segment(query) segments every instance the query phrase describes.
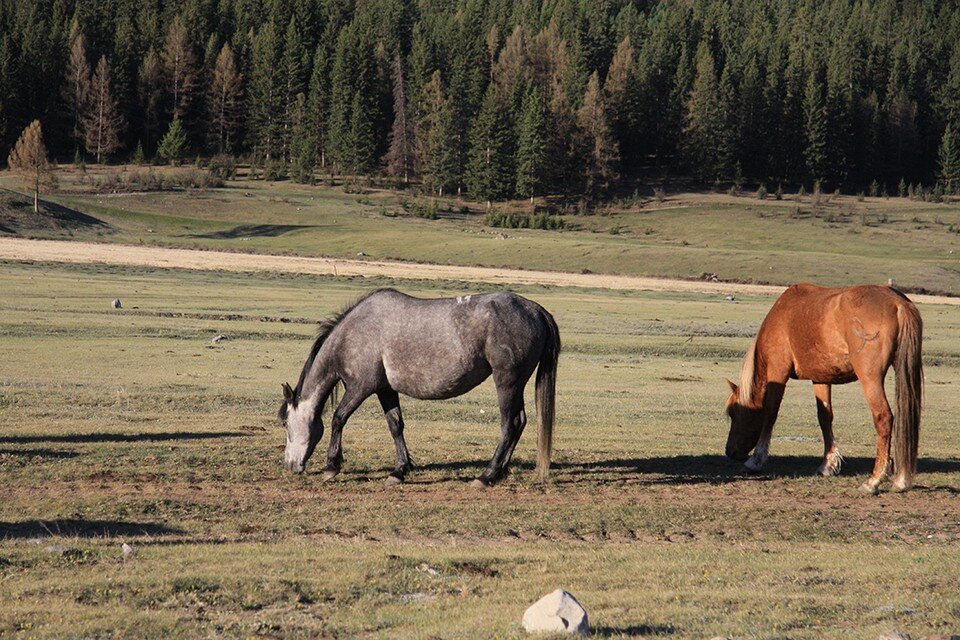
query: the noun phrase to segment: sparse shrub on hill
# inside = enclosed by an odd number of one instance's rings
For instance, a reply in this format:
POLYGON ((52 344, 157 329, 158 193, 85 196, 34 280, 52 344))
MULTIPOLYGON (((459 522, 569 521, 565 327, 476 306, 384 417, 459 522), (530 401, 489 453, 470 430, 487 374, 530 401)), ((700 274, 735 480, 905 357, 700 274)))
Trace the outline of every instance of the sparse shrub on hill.
POLYGON ((545 213, 530 214, 504 213, 495 209, 486 213, 485 224, 492 227, 522 229, 558 230, 566 228, 566 223, 562 218, 545 213))

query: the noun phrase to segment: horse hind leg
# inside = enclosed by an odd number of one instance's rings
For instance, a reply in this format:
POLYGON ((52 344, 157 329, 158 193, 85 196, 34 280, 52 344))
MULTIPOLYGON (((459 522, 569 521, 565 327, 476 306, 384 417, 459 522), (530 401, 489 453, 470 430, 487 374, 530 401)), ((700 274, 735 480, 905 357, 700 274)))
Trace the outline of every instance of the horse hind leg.
POLYGON ((399 484, 404 482, 406 474, 413 469, 413 463, 410 457, 404 438, 404 423, 400 406, 398 393, 392 388, 377 394, 395 445, 397 458, 396 466, 387 479, 388 484, 399 484))
POLYGON ((865 376, 860 379, 873 419, 877 435, 877 440, 875 464, 872 474, 860 487, 861 491, 875 495, 879 492, 879 485, 887 478, 891 471, 892 463, 890 456, 890 450, 892 427, 892 413, 883 388, 883 375, 878 376, 865 376))
POLYGON ((824 459, 818 470, 822 476, 834 476, 839 474, 843 460, 836 443, 833 431, 833 416, 831 392, 831 384, 813 384, 816 399, 818 420, 824 438, 824 459))
POLYGON ((483 474, 473 481, 473 485, 485 487, 494 483, 503 478, 506 474, 508 466, 517 443, 526 425, 526 417, 523 400, 523 385, 511 380, 504 380, 495 374, 495 378, 501 415, 501 440, 489 464, 483 474))

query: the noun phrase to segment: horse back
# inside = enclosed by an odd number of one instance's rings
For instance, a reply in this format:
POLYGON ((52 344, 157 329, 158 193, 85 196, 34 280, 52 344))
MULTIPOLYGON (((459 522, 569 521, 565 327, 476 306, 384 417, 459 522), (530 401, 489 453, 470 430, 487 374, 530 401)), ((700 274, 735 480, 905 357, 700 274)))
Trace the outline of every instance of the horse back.
POLYGON ((889 287, 873 285, 866 285, 844 288, 828 288, 805 283, 790 287, 779 298, 765 320, 758 336, 758 348, 763 350, 769 366, 782 370, 791 377, 835 384, 852 381, 858 377, 858 371, 888 367, 895 349, 898 330, 898 311, 900 307, 913 304, 903 294, 889 287))

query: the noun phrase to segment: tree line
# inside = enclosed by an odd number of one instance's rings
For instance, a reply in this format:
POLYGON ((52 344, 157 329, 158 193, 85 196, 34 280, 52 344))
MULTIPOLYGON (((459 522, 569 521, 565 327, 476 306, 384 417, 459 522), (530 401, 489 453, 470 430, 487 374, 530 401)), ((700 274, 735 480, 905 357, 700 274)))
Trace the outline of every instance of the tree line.
POLYGON ((896 193, 898 183, 922 183, 955 193, 960 187, 960 10, 956 1, 902 0, 730 0, 267 0, 0 0, 0 158, 5 158, 26 126, 39 119, 47 147, 58 157, 102 161, 224 153, 245 156, 271 176, 310 181, 319 173, 351 175, 388 174, 401 183, 415 181, 437 194, 465 191, 479 201, 557 193, 598 194, 644 175, 682 175, 707 184, 733 179, 854 190, 870 184, 896 193))

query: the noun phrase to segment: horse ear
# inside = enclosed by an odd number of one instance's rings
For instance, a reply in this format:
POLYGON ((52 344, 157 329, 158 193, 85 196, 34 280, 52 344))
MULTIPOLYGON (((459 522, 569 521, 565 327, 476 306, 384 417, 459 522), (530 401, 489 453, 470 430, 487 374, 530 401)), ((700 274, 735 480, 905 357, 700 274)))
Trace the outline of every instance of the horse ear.
POLYGON ((735 383, 728 379, 726 379, 726 381, 730 388, 733 394, 737 394, 738 392, 738 387, 735 383))
POLYGON ((286 401, 291 401, 294 396, 293 390, 288 383, 282 383, 283 394, 286 401))

